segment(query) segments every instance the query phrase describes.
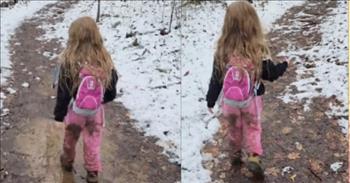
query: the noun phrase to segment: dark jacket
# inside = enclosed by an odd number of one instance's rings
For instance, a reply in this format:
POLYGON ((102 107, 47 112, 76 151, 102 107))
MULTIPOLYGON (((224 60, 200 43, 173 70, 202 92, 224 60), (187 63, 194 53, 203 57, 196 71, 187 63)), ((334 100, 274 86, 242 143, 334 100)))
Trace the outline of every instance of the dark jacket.
MULTIPOLYGON (((206 96, 207 106, 207 107, 211 108, 214 107, 215 103, 218 98, 222 88, 223 84, 222 79, 221 81, 222 75, 225 73, 220 73, 220 71, 214 65, 212 75, 210 81, 209 88, 206 96)), ((262 74, 261 79, 264 80, 273 81, 277 79, 285 72, 288 66, 288 63, 286 62, 275 64, 270 60, 264 60, 262 63, 262 74)), ((260 81, 260 85, 257 91, 257 95, 259 96, 263 95, 265 91, 265 87, 263 83, 261 82, 260 81)))
MULTIPOLYGON (((68 78, 66 76, 65 81, 58 81, 57 91, 56 104, 54 111, 54 119, 57 121, 63 121, 64 118, 67 113, 68 107, 69 104, 72 98, 72 96, 69 91, 71 87, 72 89, 72 81, 68 78)), ((103 101, 104 104, 111 101, 115 99, 116 95, 116 86, 118 79, 117 73, 116 72, 114 68, 112 71, 112 77, 111 82, 108 88, 105 89, 105 91, 103 101)), ((61 66, 60 73, 64 73, 64 68, 62 67, 61 66)), ((77 91, 75 91, 73 97, 74 98, 75 98, 77 91)))

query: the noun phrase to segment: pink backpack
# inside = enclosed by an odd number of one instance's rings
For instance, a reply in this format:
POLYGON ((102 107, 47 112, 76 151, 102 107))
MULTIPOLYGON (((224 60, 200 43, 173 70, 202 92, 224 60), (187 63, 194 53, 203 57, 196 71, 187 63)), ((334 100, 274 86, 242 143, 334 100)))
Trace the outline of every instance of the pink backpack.
MULTIPOLYGON (((236 57, 234 57, 229 63, 227 72, 226 73, 223 83, 223 100, 224 104, 237 108, 244 108, 248 106, 256 91, 254 91, 255 87, 253 82, 248 71, 248 67, 242 66, 241 67, 235 66, 235 63, 242 61, 242 60, 236 57)), ((244 62, 247 60, 243 61, 244 62)))
POLYGON ((98 110, 102 104, 103 100, 104 90, 101 81, 91 74, 89 70, 85 68, 84 68, 80 70, 79 76, 81 80, 76 96, 75 100, 73 102, 73 111, 78 114, 84 116, 90 116, 96 114, 98 110))

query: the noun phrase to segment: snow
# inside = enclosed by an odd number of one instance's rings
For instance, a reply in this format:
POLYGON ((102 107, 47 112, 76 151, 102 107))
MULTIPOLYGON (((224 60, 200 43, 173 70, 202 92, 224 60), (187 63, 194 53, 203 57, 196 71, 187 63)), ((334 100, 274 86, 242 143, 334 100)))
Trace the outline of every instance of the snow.
POLYGON ((343 162, 336 162, 332 164, 331 163, 330 168, 333 170, 331 171, 338 172, 339 169, 343 166, 343 162))
POLYGON ((6 99, 6 97, 4 93, 2 92, 0 92, 0 99, 6 99))
POLYGON ((1 112, 0 117, 2 117, 8 115, 10 111, 8 108, 1 108, 1 112))
POLYGON ((29 83, 28 82, 24 82, 24 84, 23 82, 21 86, 25 88, 28 88, 29 87, 29 83))
POLYGON ((1 73, 1 85, 6 84, 6 77, 8 77, 10 73, 11 64, 10 59, 9 41, 15 30, 25 19, 32 17, 35 13, 46 5, 55 2, 53 1, 29 1, 25 3, 21 1, 12 8, 1 8, 1 71, 5 73, 1 73))
MULTIPOLYGON (((10 8, 1 8, 0 13, 1 11, 1 49, 0 47, 1 53, 1 62, 0 85, 2 86, 7 83, 7 79, 11 74, 11 63, 10 58, 11 54, 9 49, 10 49, 9 41, 15 30, 25 19, 32 17, 35 13, 46 5, 56 1, 29 1, 27 2, 19 2, 14 6, 10 8)), ((3 106, 3 101, 0 101, 0 110, 3 106)))
MULTIPOLYGON (((145 132, 146 135, 158 137, 160 140, 156 143, 165 148, 164 152, 170 157, 171 161, 175 161, 180 162, 180 61, 180 30, 174 28, 179 22, 179 11, 175 12, 172 27, 172 32, 164 36, 159 35, 161 28, 168 28, 171 9, 171 1, 157 2, 142 1, 112 2, 103 1, 101 4, 101 23, 99 23, 100 30, 105 42, 107 49, 110 53, 120 76, 117 86, 120 94, 123 94, 117 100, 122 102, 130 111, 133 118, 137 119, 136 127, 145 132), (126 38, 126 34, 132 32, 137 32, 134 37, 126 38), (137 38, 138 46, 131 45, 137 38)), ((56 24, 53 29, 50 25, 41 25, 48 33, 40 40, 59 38, 64 48, 68 35, 68 29, 71 22, 82 16, 87 16, 96 17, 97 3, 92 1, 78 3, 65 13, 64 22, 56 24)), ((177 1, 176 6, 181 4, 177 1)))
POLYGON ((10 93, 8 94, 12 94, 11 95, 16 93, 16 90, 10 87, 8 89, 7 87, 7 91, 10 93))
MULTIPOLYGON (((185 7, 183 8, 184 16, 182 31, 184 37, 182 40, 182 73, 190 73, 182 78, 182 127, 182 180, 185 182, 210 182, 210 171, 205 169, 202 165, 204 158, 209 158, 203 156, 200 151, 208 140, 211 140, 213 136, 217 131, 219 127, 219 120, 210 120, 207 127, 207 122, 212 117, 208 113, 206 106, 205 96, 207 91, 213 63, 213 57, 216 42, 219 38, 224 18, 225 10, 222 4, 218 3, 203 3, 202 5, 185 7)), ((255 4, 256 9, 266 30, 267 31, 274 27, 273 22, 286 12, 285 11, 293 6, 302 4, 305 1, 291 1, 287 3, 283 3, 278 1, 271 1, 263 5, 259 2, 255 4)))
POLYGON ((282 174, 281 172, 282 176, 284 176, 287 174, 290 174, 294 169, 294 168, 290 166, 287 166, 282 169, 282 174))
MULTIPOLYGON (((341 105, 331 104, 330 106, 331 110, 325 113, 330 117, 339 117, 339 123, 342 128, 342 133, 347 134, 348 130, 348 91, 345 89, 348 88, 348 42, 347 7, 346 2, 338 2, 338 7, 333 9, 331 13, 334 16, 330 16, 324 21, 320 27, 320 31, 322 32, 322 40, 320 44, 314 46, 310 49, 306 50, 299 50, 288 52, 288 54, 295 58, 295 62, 305 63, 299 55, 305 55, 315 63, 315 67, 308 69, 301 65, 299 65, 297 69, 298 77, 297 81, 291 84, 297 86, 298 94, 292 94, 290 88, 288 88, 281 98, 287 103, 304 100, 306 100, 305 111, 310 110, 309 105, 314 97, 330 97, 335 96, 341 103, 341 105), (307 73, 313 73, 314 76, 302 78, 307 73)), ((296 27, 299 25, 293 25, 296 27)))

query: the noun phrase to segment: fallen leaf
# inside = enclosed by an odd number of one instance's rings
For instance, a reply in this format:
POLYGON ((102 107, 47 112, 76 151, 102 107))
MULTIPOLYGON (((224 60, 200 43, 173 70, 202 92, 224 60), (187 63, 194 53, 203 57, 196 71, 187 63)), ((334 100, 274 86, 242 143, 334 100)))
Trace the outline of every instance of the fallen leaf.
POLYGON ((323 172, 323 163, 321 161, 317 160, 314 160, 313 159, 309 160, 309 162, 310 168, 313 172, 318 174, 323 172))
POLYGON ((301 144, 298 142, 295 143, 297 150, 301 151, 303 148, 302 144, 301 144))
POLYGON ((241 169, 241 174, 244 176, 249 177, 253 177, 253 174, 245 167, 241 169))
POLYGON ((290 133, 292 130, 293 129, 289 127, 285 127, 282 129, 282 133, 286 135, 290 133))
POLYGON ((271 175, 277 177, 280 172, 278 168, 274 167, 270 167, 272 168, 267 168, 265 171, 266 174, 271 175))
POLYGON ((293 181, 291 182, 295 182, 295 179, 297 175, 295 174, 291 176, 290 175, 290 179, 293 181))
POLYGON ((293 152, 288 154, 288 159, 293 160, 299 159, 300 157, 300 153, 293 152))
POLYGON ((208 153, 212 155, 213 157, 217 157, 220 153, 219 148, 214 146, 215 147, 209 147, 203 150, 204 153, 208 153))

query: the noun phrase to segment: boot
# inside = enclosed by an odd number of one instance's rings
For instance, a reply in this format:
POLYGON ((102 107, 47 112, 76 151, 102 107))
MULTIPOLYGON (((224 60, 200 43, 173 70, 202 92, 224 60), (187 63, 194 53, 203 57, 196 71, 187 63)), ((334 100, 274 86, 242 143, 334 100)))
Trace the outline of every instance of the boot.
POLYGON ((249 155, 246 165, 248 169, 254 176, 254 178, 258 179, 259 180, 264 180, 264 171, 261 164, 261 160, 260 160, 259 156, 251 155, 250 157, 249 155))
POLYGON ((96 171, 87 171, 87 178, 86 176, 87 183, 98 183, 98 172, 96 171))
POLYGON ((233 167, 239 167, 243 164, 241 151, 238 151, 234 153, 231 155, 231 163, 233 167))
POLYGON ((73 170, 73 162, 68 162, 65 160, 65 156, 63 154, 60 156, 60 160, 61 166, 64 170, 68 172, 72 172, 73 170))

